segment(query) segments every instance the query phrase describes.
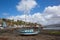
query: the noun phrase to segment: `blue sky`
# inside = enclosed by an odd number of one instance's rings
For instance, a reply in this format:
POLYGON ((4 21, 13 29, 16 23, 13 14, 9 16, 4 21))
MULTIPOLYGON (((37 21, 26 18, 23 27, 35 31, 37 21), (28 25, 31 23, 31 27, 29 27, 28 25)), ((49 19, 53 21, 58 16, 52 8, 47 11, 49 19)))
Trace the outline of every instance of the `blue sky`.
MULTIPOLYGON (((22 0, 0 0, 0 18, 3 18, 11 16, 22 15, 23 12, 17 10, 16 5, 18 5, 18 3, 22 0)), ((39 7, 35 7, 32 11, 31 9, 31 14, 33 14, 37 12, 43 13, 42 12, 44 11, 45 7, 52 6, 56 6, 60 5, 60 0, 35 0, 37 3, 39 7)))

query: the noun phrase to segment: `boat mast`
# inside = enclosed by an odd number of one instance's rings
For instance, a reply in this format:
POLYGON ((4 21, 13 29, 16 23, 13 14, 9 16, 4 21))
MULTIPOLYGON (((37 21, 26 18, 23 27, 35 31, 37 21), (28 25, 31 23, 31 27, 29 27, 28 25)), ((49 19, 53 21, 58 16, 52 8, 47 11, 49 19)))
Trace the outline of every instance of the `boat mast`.
POLYGON ((26 20, 27 16, 27 6, 26 4, 24 8, 25 8, 24 14, 25 16, 25 26, 23 27, 26 27, 27 18, 26 20))

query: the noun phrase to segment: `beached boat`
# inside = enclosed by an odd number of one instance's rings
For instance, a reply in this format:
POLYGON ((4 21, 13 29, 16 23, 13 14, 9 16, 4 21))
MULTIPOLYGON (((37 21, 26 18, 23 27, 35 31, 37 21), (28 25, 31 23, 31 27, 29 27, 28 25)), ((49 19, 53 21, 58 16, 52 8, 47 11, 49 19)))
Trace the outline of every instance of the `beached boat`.
POLYGON ((23 27, 21 28, 16 30, 17 33, 23 35, 33 35, 41 33, 40 32, 40 28, 38 27, 23 27))

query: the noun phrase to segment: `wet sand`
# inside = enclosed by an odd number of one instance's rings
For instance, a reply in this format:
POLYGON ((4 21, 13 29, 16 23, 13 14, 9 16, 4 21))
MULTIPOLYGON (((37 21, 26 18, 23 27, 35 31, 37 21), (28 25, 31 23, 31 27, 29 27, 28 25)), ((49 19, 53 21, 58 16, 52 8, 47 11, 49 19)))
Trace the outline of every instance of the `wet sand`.
POLYGON ((0 35, 0 40, 60 40, 60 36, 54 35, 42 34, 43 33, 36 35, 24 36, 12 33, 3 33, 1 34, 0 35))

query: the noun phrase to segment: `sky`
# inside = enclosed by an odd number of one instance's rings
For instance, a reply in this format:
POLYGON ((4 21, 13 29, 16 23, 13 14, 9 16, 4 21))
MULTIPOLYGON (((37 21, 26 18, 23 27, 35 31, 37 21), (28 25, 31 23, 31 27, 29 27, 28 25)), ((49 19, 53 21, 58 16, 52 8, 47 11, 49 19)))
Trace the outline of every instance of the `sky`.
POLYGON ((21 20, 29 22, 38 23, 45 25, 53 24, 60 23, 60 0, 0 0, 0 18, 4 18, 13 19, 16 21, 17 20, 21 20), (26 21, 25 19, 26 16, 26 21), (26 14, 26 15, 25 16, 25 14, 26 14), (53 22, 53 23, 52 24, 52 22, 53 22))

